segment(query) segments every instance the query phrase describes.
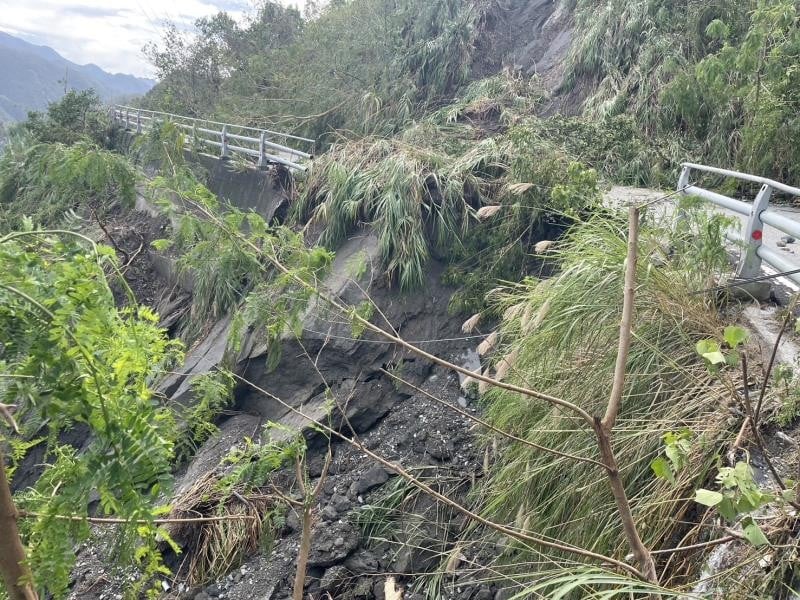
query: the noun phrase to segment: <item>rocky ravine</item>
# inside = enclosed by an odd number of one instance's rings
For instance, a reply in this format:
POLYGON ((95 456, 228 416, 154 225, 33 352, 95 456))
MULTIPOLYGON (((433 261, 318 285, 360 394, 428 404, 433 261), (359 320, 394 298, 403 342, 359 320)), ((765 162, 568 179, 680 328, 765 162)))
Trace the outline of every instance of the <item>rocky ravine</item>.
MULTIPOLYGON (((265 368, 265 347, 256 331, 246 332, 237 357, 228 356, 229 319, 220 320, 188 353, 183 370, 164 379, 157 387, 179 411, 193 402, 190 380, 223 364, 235 364, 235 372, 313 418, 323 419, 329 408, 324 391, 327 385, 344 408, 349 422, 367 448, 415 473, 454 498, 463 499, 483 472, 484 452, 468 419, 406 386, 396 384, 381 369, 390 370, 454 406, 474 412, 478 409, 461 395, 458 375, 430 364, 369 333, 355 340, 348 320, 332 313, 320 303, 308 307, 301 337, 285 336, 280 366, 269 373, 265 368)), ((404 484, 394 473, 380 466, 347 443, 333 441, 333 463, 316 511, 307 595, 314 598, 383 598, 383 587, 388 573, 396 575, 400 584, 408 587, 406 598, 423 597, 411 588, 434 585, 439 598, 495 598, 496 590, 487 584, 472 583, 492 557, 452 545, 465 520, 404 484), (367 539, 362 526, 373 505, 391 491, 401 498, 402 516, 389 518, 388 527, 375 539, 367 539), (441 568, 455 550, 460 567, 443 579, 425 577, 425 573, 441 568)), ((364 231, 340 248, 325 287, 350 305, 360 305, 367 292, 379 309, 373 320, 386 326, 386 321, 406 339, 453 362, 476 362, 472 349, 481 340, 460 332, 461 319, 447 315, 450 290, 440 285, 440 266, 432 261, 424 289, 407 295, 387 286, 379 268, 376 238, 364 231), (366 260, 368 268, 357 284, 350 277, 353 260, 366 260)), ((167 598, 216 598, 276 600, 290 597, 300 533, 298 517, 290 512, 270 551, 257 552, 227 576, 204 587, 190 587, 180 577, 161 583, 167 598)), ((243 384, 236 389, 234 408, 219 421, 219 433, 203 444, 189 464, 176 476, 176 498, 200 478, 218 468, 222 458, 245 438, 259 439, 267 422, 278 422, 294 429, 307 429, 309 422, 243 384)), ((108 538, 99 530, 96 541, 81 550, 71 598, 102 599, 122 597, 128 584, 125 574, 107 568, 108 538)), ((318 434, 308 433, 310 475, 319 477, 328 444, 318 434)), ((183 310, 175 298, 186 294, 174 291, 159 302, 166 325, 175 320, 170 312, 183 310)), ((174 558, 174 567, 179 569, 183 555, 174 558)), ((165 289, 172 290, 175 282, 161 282, 165 289)))

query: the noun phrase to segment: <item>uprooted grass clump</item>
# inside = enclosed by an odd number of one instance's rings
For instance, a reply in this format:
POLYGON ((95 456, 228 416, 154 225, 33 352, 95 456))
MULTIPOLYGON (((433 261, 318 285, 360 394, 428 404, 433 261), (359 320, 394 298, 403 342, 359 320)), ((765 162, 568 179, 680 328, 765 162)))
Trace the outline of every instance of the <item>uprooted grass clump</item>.
MULTIPOLYGON (((627 365, 628 380, 615 436, 615 452, 639 528, 647 547, 658 548, 682 540, 702 540, 700 528, 692 525, 692 492, 705 478, 717 459, 708 446, 719 447, 731 435, 724 411, 725 392, 695 356, 695 341, 713 336, 721 330, 715 309, 703 296, 690 293, 706 284, 708 270, 723 268, 724 253, 710 253, 704 245, 717 243, 686 224, 677 234, 655 226, 645 227, 641 235, 633 341, 627 365), (663 435, 679 430, 691 431, 691 451, 687 467, 677 475, 674 485, 654 476, 649 463, 663 452, 663 435), (670 259, 663 241, 670 238, 683 250, 670 259), (696 261, 699 254, 706 257, 701 267, 696 261)), ((556 253, 561 272, 550 280, 527 280, 498 292, 494 299, 504 313, 498 336, 493 375, 574 402, 592 414, 602 414, 609 397, 617 349, 626 244, 626 222, 612 215, 596 216, 574 227, 556 253)), ((621 557, 628 551, 605 473, 591 464, 534 452, 520 444, 499 440, 501 460, 496 463, 478 501, 492 518, 520 527, 607 555, 621 557)), ((496 426, 532 442, 566 453, 597 459, 594 433, 562 411, 503 390, 493 388, 484 395, 488 417, 496 426)), ((503 558, 514 572, 535 578, 541 555, 513 545, 503 558)), ((678 581, 686 572, 676 568, 669 576, 678 581)), ((707 217, 697 221, 707 229, 707 217)))
POLYGON ((447 259, 453 267, 446 280, 470 290, 455 301, 455 309, 471 309, 489 288, 476 286, 477 281, 516 280, 532 271, 532 246, 548 236, 560 235, 573 219, 597 207, 599 200, 599 176, 613 177, 621 183, 652 184, 661 181, 669 162, 640 138, 631 119, 615 116, 595 123, 577 118, 537 118, 533 111, 544 95, 535 79, 527 79, 508 72, 472 83, 448 105, 417 122, 409 122, 404 130, 392 137, 372 137, 340 141, 318 160, 295 207, 295 218, 302 223, 312 220, 311 231, 321 231, 321 243, 334 249, 363 224, 372 226, 378 238, 381 258, 389 278, 405 290, 421 285, 426 263, 432 257, 447 259), (484 222, 491 213, 491 223, 484 222))
POLYGON ((300 435, 288 442, 268 441, 262 444, 246 438, 240 445, 233 448, 216 469, 209 472, 181 491, 172 504, 171 518, 187 520, 170 526, 168 534, 188 552, 184 563, 185 575, 191 584, 200 584, 226 574, 242 560, 259 549, 268 550, 280 526, 286 509, 265 488, 269 479, 282 467, 288 464, 304 447, 300 435), (209 517, 213 520, 190 521, 209 517))

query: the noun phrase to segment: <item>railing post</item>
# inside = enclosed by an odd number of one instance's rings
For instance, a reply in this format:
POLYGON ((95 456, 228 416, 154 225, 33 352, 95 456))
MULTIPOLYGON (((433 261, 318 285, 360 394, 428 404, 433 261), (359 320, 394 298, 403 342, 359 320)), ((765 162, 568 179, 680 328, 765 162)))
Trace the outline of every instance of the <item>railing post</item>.
POLYGON ((137 127, 136 132, 137 134, 141 134, 142 132, 141 113, 141 109, 137 109, 136 122, 137 127))
POLYGON ((223 125, 221 135, 221 151, 220 158, 225 159, 229 158, 228 141, 227 129, 227 125, 223 125))
POLYGON ((192 145, 196 148, 198 144, 197 130, 197 126, 196 119, 192 119, 192 145))
POLYGON ((684 189, 689 185, 690 181, 690 173, 691 169, 685 165, 682 169, 681 174, 679 178, 677 187, 677 191, 680 191, 684 189))
POLYGON ((259 157, 257 165, 258 168, 263 169, 267 168, 268 165, 266 157, 266 144, 265 146, 266 138, 266 132, 262 131, 260 135, 259 148, 259 157))
POLYGON ((127 108, 126 111, 126 130, 130 130, 130 112, 127 108))
POLYGON ((742 279, 750 279, 760 275, 761 267, 761 259, 758 255, 758 250, 762 243, 764 225, 761 219, 762 212, 767 209, 771 198, 772 188, 764 184, 752 204, 751 212, 745 227, 742 238, 745 245, 743 249, 736 276, 742 279))
MULTIPOLYGON (((687 166, 683 166, 678 182, 676 190, 679 192, 679 196, 686 196, 685 188, 690 184, 690 175, 691 169, 687 166)), ((676 221, 676 227, 681 225, 686 218, 686 212, 681 206, 680 202, 678 202, 677 206, 675 223, 676 221)))

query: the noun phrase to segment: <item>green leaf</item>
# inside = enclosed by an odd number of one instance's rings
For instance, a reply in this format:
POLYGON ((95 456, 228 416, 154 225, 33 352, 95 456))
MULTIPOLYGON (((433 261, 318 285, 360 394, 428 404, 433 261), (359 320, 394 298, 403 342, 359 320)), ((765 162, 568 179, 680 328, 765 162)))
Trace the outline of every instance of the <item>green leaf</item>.
POLYGON ((748 518, 743 521, 743 532, 745 537, 753 546, 758 547, 768 545, 769 541, 760 528, 753 520, 748 518))
POLYGON ((651 462, 650 466, 656 477, 667 480, 674 485, 675 483, 675 479, 669 462, 663 457, 658 457, 651 462))
POLYGON ((726 356, 719 351, 702 354, 703 358, 709 362, 713 365, 724 364, 726 363, 726 356))
POLYGON ((738 346, 747 341, 749 335, 748 331, 743 328, 736 326, 729 326, 724 329, 723 337, 726 343, 733 349, 737 348, 738 346))
POLYGON ((715 352, 720 350, 720 345, 716 340, 710 339, 701 340, 696 343, 696 351, 699 355, 703 356, 710 353, 715 352))
POLYGON ((151 242, 152 247, 158 251, 163 251, 169 248, 173 245, 173 240, 167 239, 156 239, 151 242))
POLYGON ((731 498, 725 497, 722 502, 721 501, 717 507, 717 509, 722 517, 729 521, 734 521, 738 513, 735 507, 731 498))
POLYGON ((695 501, 703 505, 711 507, 716 506, 722 502, 724 498, 723 494, 713 491, 700 488, 695 493, 695 501))

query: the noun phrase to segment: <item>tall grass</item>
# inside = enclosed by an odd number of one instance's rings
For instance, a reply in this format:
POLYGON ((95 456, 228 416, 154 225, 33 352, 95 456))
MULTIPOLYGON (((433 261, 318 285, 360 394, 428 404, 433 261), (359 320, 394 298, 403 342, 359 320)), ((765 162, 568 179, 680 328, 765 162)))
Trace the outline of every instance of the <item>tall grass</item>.
MULTIPOLYGON (((429 239, 440 249, 460 238, 468 225, 471 214, 487 200, 489 189, 506 168, 506 148, 493 139, 483 140, 459 155, 449 155, 443 148, 413 145, 399 138, 393 139, 368 138, 334 146, 317 167, 301 200, 296 207, 296 216, 302 220, 312 217, 325 225, 320 242, 331 249, 337 247, 358 224, 371 224, 378 235, 380 254, 389 278, 406 290, 418 286, 423 282, 425 266, 431 254, 429 239)), ((425 135, 417 130, 414 135, 425 135)))
MULTIPOLYGON (((668 261, 662 244, 669 232, 652 225, 642 230, 633 344, 627 365, 628 379, 615 440, 615 452, 642 536, 649 547, 658 548, 672 541, 690 515, 692 490, 703 481, 716 460, 708 445, 718 446, 730 435, 723 409, 725 394, 695 357, 695 340, 714 336, 721 329, 715 309, 692 291, 705 283, 704 268, 714 268, 714 263, 692 268, 690 260, 668 261), (675 486, 653 476, 648 463, 663 450, 662 435, 670 431, 686 429, 693 431, 693 455, 688 468, 680 473, 675 486)), ((511 380, 576 403, 591 413, 602 414, 610 392, 618 337, 626 246, 624 220, 603 214, 574 227, 556 255, 562 269, 556 277, 544 281, 528 280, 505 289, 494 297, 505 313, 500 332, 502 342, 495 367, 511 380)), ((533 452, 519 444, 505 442, 481 498, 485 512, 496 519, 608 555, 623 557, 627 550, 616 508, 604 474, 592 466, 533 452)), ((594 435, 559 410, 495 388, 485 395, 486 411, 493 424, 528 440, 567 453, 596 458, 594 435)), ((515 562, 534 561, 536 557, 520 547, 510 552, 515 562)), ((702 236, 685 231, 680 242, 691 245, 702 236)))

